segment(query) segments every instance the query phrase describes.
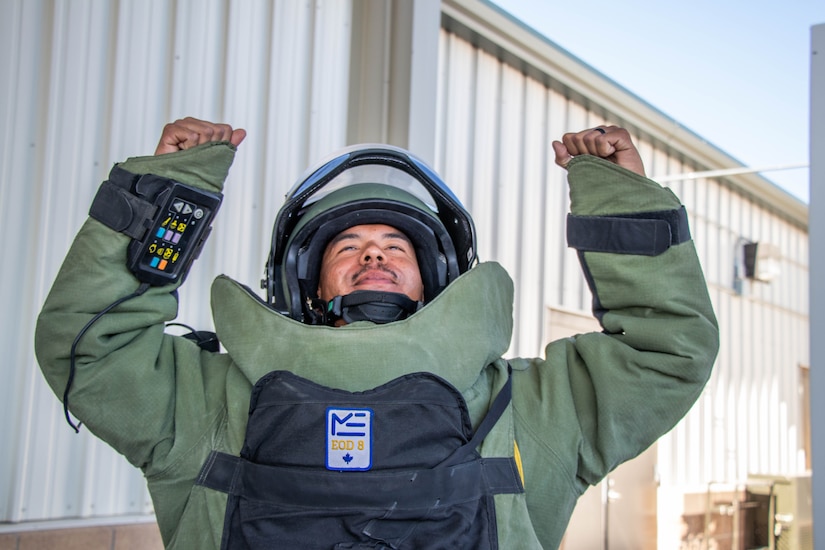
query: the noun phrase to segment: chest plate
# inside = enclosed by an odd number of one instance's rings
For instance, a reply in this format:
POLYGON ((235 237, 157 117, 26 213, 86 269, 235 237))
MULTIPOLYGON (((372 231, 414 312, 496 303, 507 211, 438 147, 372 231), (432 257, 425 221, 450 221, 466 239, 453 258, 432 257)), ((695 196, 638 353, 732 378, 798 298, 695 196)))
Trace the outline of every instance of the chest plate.
POLYGON ((229 493, 223 540, 223 548, 281 547, 286 548, 497 548, 493 494, 523 492, 512 458, 481 458, 475 449, 509 402, 509 383, 504 389, 474 435, 461 393, 443 380, 429 373, 410 373, 366 392, 351 392, 328 388, 284 371, 274 371, 259 381, 252 393, 247 436, 239 458, 212 452, 196 483, 229 493))

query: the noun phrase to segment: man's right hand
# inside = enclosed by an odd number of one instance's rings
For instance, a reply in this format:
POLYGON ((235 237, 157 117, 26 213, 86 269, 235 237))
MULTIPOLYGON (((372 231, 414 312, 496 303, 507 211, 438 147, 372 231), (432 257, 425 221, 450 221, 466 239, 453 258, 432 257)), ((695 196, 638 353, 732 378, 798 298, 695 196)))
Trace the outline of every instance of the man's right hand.
POLYGON ((242 129, 233 129, 230 125, 214 123, 188 117, 168 124, 164 128, 155 153, 157 155, 175 152, 191 148, 201 144, 213 141, 228 141, 237 147, 246 138, 246 131, 242 129))

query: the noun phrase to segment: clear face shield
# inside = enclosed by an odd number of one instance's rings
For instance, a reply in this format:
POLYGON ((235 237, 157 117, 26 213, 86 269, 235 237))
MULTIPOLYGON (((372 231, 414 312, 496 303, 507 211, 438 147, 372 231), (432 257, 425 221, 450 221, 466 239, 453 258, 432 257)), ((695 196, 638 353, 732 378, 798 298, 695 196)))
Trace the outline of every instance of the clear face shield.
POLYGON ((350 188, 356 196, 356 187, 368 182, 397 189, 422 205, 414 208, 398 203, 383 202, 380 197, 362 197, 353 199, 348 211, 362 208, 380 219, 384 215, 379 211, 385 207, 387 213, 405 220, 411 216, 425 220, 432 218, 443 235, 438 240, 445 244, 450 265, 446 285, 476 262, 475 231, 471 217, 454 194, 428 166, 405 150, 387 145, 356 145, 338 152, 318 164, 303 175, 287 194, 285 203, 279 212, 273 230, 271 251, 266 265, 266 279, 262 282, 267 291, 267 302, 275 309, 297 319, 302 317, 296 309, 306 298, 293 279, 298 277, 293 259, 296 255, 296 249, 306 246, 304 233, 310 233, 306 217, 312 217, 313 210, 336 195, 347 195, 343 190, 350 188))

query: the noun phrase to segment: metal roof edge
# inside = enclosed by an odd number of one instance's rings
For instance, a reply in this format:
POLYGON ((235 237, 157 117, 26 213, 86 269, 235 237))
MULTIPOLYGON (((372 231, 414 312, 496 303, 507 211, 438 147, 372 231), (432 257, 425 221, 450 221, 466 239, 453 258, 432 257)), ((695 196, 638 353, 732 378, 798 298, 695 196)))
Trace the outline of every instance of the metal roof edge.
MULTIPOLYGON (((710 170, 743 167, 742 163, 586 63, 525 23, 488 0, 442 0, 442 15, 472 32, 479 41, 494 47, 501 58, 513 64, 516 57, 526 72, 530 68, 547 76, 635 127, 655 140, 684 154, 702 170, 710 170)), ((738 192, 751 198, 796 224, 808 228, 808 205, 756 172, 724 177, 725 181, 738 192)))

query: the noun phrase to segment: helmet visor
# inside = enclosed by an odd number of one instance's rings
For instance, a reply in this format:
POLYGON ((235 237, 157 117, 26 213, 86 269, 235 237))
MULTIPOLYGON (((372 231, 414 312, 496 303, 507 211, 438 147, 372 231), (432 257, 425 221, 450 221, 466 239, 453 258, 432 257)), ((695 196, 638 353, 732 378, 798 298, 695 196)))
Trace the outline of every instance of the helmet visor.
MULTIPOLYGON (((315 204, 336 191, 366 183, 386 185, 402 191, 420 201, 432 217, 439 220, 449 242, 450 255, 455 268, 450 269, 449 281, 471 267, 475 260, 475 233, 471 217, 453 193, 428 166, 403 149, 385 145, 357 145, 339 152, 320 163, 304 174, 287 194, 285 203, 279 212, 273 231, 272 247, 267 267, 267 286, 269 302, 277 305, 285 301, 285 309, 293 311, 296 298, 279 295, 279 268, 288 257, 294 257, 295 253, 288 253, 295 231, 303 231, 301 219, 315 204)), ((283 273, 287 287, 294 287, 293 274, 283 273)), ((285 293, 291 295, 296 292, 291 288, 285 293)))

